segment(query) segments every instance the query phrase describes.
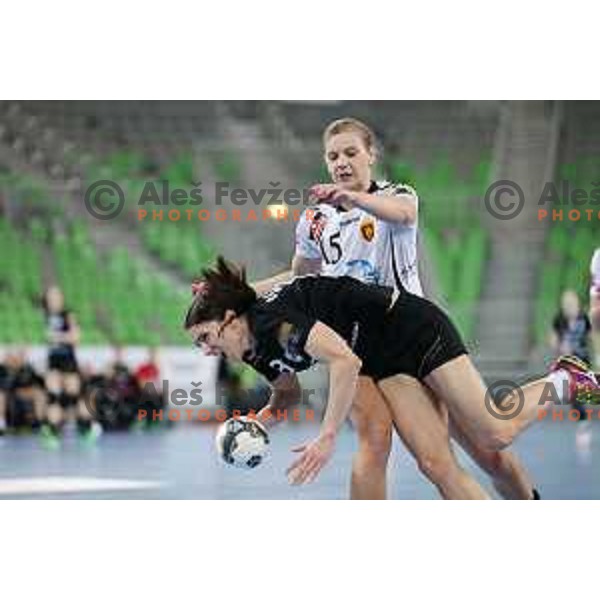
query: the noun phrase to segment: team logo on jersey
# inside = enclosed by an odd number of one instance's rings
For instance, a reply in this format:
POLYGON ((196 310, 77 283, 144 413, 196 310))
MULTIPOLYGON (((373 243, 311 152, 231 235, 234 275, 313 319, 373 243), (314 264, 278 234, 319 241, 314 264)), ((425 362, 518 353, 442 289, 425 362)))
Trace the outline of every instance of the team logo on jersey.
POLYGON ((373 219, 367 218, 362 221, 360 225, 360 231, 363 237, 367 242, 371 242, 373 240, 375 233, 375 223, 373 219))

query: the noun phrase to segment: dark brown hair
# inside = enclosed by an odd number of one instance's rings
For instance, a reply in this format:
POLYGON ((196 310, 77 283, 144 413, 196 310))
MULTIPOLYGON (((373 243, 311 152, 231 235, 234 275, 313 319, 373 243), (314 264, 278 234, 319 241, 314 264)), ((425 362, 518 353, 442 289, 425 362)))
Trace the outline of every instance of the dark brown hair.
POLYGON ((200 323, 212 320, 219 320, 223 318, 227 310, 232 310, 239 316, 248 311, 257 299, 256 291, 246 282, 246 269, 225 260, 222 256, 218 256, 214 267, 203 270, 200 278, 204 285, 202 291, 196 294, 192 303, 186 315, 184 327, 186 330, 200 323))

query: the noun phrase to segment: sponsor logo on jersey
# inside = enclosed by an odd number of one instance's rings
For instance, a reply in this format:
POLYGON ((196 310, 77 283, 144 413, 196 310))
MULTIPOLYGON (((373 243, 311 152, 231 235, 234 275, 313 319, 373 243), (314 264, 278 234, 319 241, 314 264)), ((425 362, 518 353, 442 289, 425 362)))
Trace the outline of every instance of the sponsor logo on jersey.
POLYGON ((375 223, 373 219, 367 218, 362 221, 360 225, 360 232, 363 237, 367 242, 371 242, 375 235, 375 223))
POLYGON ((279 328, 277 336, 278 340, 284 351, 284 359, 294 364, 302 363, 305 359, 300 355, 299 340, 300 334, 290 322, 284 322, 279 328))
POLYGON ((379 282, 380 274, 373 264, 366 260, 359 259, 357 260, 348 261, 345 265, 342 272, 343 275, 349 276, 369 284, 376 284, 379 282))
POLYGON ((340 222, 339 226, 340 228, 345 227, 358 221, 359 221, 360 218, 359 217, 355 217, 344 221, 340 222))
POLYGON ((315 242, 319 242, 322 236, 324 230, 327 224, 327 219, 324 214, 320 212, 316 212, 311 219, 310 224, 310 239, 314 240, 315 242))

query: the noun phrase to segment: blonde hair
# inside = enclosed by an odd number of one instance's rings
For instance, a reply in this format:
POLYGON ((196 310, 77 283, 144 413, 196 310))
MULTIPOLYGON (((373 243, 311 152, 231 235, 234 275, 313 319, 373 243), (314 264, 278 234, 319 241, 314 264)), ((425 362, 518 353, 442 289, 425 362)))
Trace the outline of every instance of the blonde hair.
POLYGON ((323 145, 325 145, 330 138, 346 131, 355 131, 360 135, 367 149, 375 154, 377 153, 377 139, 372 129, 363 122, 357 119, 349 117, 345 117, 336 120, 327 125, 323 134, 323 145))

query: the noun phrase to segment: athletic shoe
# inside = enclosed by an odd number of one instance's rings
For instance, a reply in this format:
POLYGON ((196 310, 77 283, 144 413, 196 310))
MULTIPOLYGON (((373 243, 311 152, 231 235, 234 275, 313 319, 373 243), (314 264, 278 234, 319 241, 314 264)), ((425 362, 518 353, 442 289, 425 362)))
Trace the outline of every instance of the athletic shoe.
POLYGON ((135 433, 139 434, 143 432, 145 428, 145 422, 141 420, 136 419, 130 424, 128 429, 130 433, 135 433))
POLYGON ((59 449, 61 445, 61 441, 59 437, 55 434, 50 426, 44 423, 40 429, 40 442, 43 447, 48 450, 55 450, 59 449))
POLYGON ((85 432, 80 433, 79 436, 80 443, 85 446, 92 446, 96 444, 96 442, 103 432, 103 430, 100 424, 96 422, 92 422, 85 432))
POLYGON ((577 357, 570 355, 562 355, 550 366, 550 371, 564 370, 569 373, 569 401, 572 403, 585 404, 600 404, 600 385, 594 373, 586 363, 577 357))

